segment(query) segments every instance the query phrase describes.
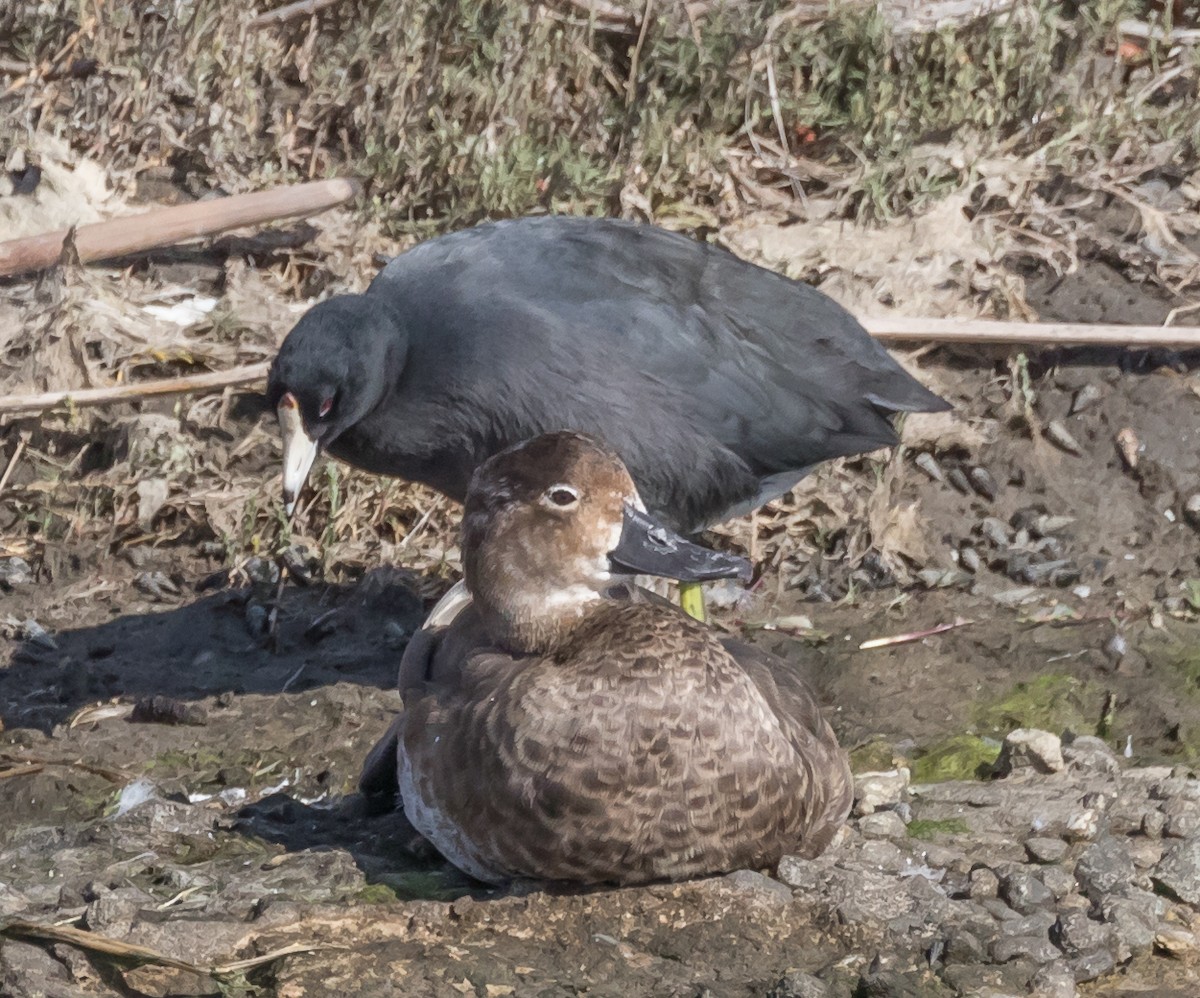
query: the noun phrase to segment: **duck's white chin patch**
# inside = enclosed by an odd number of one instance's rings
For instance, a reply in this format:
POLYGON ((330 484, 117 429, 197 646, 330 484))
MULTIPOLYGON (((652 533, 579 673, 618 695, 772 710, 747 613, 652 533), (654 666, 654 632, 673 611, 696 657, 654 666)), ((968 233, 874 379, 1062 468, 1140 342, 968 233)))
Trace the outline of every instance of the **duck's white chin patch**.
POLYGON ((565 587, 546 591, 541 601, 543 608, 550 610, 561 610, 575 608, 581 608, 597 600, 600 596, 598 591, 593 587, 580 583, 565 587))

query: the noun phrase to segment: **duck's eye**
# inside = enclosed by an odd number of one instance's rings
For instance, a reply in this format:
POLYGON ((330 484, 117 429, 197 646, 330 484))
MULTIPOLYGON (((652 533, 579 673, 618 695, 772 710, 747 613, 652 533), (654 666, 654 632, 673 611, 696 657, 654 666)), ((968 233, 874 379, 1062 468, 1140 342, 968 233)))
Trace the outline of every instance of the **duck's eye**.
POLYGON ((320 418, 324 418, 328 416, 332 409, 334 404, 334 398, 331 396, 323 399, 318 409, 318 415, 320 418))
POLYGON ((560 508, 568 508, 578 503, 579 497, 578 492, 572 487, 561 484, 557 484, 548 489, 544 494, 544 501, 550 505, 560 508))

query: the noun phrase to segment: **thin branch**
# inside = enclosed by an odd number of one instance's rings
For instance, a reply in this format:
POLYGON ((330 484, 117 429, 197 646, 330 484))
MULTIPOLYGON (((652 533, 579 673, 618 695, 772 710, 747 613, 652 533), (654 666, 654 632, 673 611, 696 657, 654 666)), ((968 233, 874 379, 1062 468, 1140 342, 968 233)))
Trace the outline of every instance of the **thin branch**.
POLYGON ((294 19, 317 13, 342 1, 340 0, 297 0, 299 1, 272 10, 259 15, 252 19, 249 23, 250 29, 258 29, 278 25, 294 19))

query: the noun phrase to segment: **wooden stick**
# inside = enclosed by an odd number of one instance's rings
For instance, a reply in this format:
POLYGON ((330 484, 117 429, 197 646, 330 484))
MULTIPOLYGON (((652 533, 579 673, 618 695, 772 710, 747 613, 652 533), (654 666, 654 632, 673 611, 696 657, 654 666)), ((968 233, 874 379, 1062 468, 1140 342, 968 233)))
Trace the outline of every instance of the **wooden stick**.
MULTIPOLYGON (((1051 347, 1084 346, 1089 345, 1133 349, 1161 348, 1200 349, 1200 326, 1180 327, 1051 323, 1026 323, 945 318, 870 317, 861 320, 872 336, 885 341, 897 341, 1051 347)), ((41 412, 69 402, 76 407, 96 406, 154 396, 200 392, 253 383, 265 377, 270 366, 266 361, 225 371, 98 388, 49 392, 33 395, 0 396, 0 415, 41 412)))
POLYGON ((224 371, 89 389, 55 391, 31 395, 13 395, 0 397, 0 415, 41 412, 68 403, 78 407, 101 406, 112 402, 133 401, 148 397, 206 391, 257 382, 266 376, 269 366, 266 361, 224 371))
POLYGON ((249 28, 257 29, 283 23, 292 19, 316 13, 341 1, 339 0, 298 0, 298 1, 258 15, 249 22, 249 28))
POLYGON ((1200 349, 1200 326, 1152 326, 1056 323, 1026 323, 971 319, 930 318, 876 316, 859 319, 873 336, 883 341, 917 341, 935 343, 997 344, 1060 347, 1092 345, 1134 349, 1157 347, 1200 349))
MULTIPOLYGON (((346 202, 358 194, 360 186, 356 180, 336 179, 281 187, 270 190, 157 209, 141 214, 83 226, 75 230, 74 239, 81 263, 109 259, 279 219, 310 215, 346 202)), ((61 230, 0 243, 0 277, 51 267, 57 262, 70 229, 61 230)))

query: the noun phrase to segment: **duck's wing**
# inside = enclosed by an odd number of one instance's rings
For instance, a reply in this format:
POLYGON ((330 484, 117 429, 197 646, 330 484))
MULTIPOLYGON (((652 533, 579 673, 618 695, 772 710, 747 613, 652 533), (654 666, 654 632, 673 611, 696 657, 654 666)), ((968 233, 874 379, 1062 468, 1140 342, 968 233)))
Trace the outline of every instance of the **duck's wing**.
MULTIPOLYGON (((455 674, 468 650, 487 641, 471 603, 471 596, 461 580, 444 595, 406 646, 398 672, 398 686, 402 695, 429 682, 453 683, 455 674)), ((360 792, 385 807, 397 792, 397 752, 404 719, 402 710, 393 720, 386 733, 369 752, 360 775, 358 785, 360 792)))
POLYGON ((853 781, 847 753, 839 746, 835 733, 825 719, 814 693, 796 666, 739 639, 722 639, 721 644, 739 663, 772 710, 806 768, 809 830, 802 843, 799 854, 809 858, 819 855, 827 846, 849 813, 853 797, 853 781))

